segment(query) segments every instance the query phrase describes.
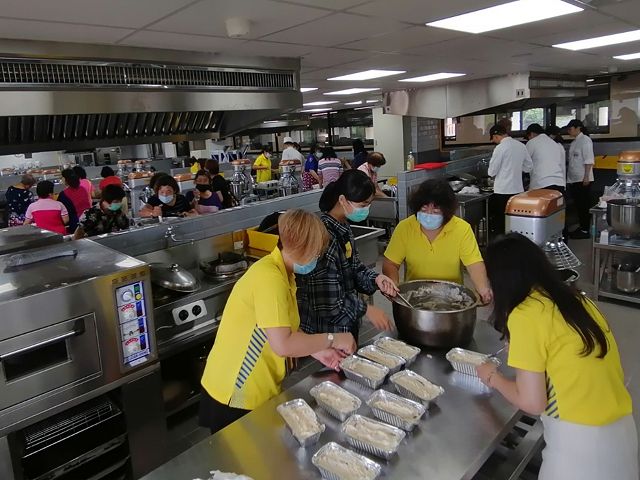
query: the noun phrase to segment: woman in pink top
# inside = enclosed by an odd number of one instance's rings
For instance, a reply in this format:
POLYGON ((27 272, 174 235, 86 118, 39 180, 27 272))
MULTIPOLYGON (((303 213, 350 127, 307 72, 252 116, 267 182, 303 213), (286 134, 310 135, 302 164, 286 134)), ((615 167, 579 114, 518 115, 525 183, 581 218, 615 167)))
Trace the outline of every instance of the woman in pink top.
POLYGON ((68 212, 70 221, 68 227, 69 233, 74 233, 79 219, 85 211, 91 208, 91 202, 85 190, 80 183, 80 179, 72 169, 66 169, 61 172, 66 187, 58 196, 58 201, 64 204, 68 212))
POLYGON ((321 187, 325 187, 339 178, 343 171, 342 162, 337 158, 337 154, 332 147, 326 147, 322 149, 322 157, 318 162, 318 167, 317 171, 319 178, 321 187))
MULTIPOLYGON (((86 170, 80 166, 74 166, 73 170, 79 178, 81 187, 87 191, 90 203, 93 196, 94 186, 87 178, 86 170)), ((80 216, 82 212, 78 212, 78 216, 80 216)))
POLYGON ((386 164, 386 160, 383 154, 378 152, 372 152, 368 154, 366 162, 357 168, 366 174, 371 180, 374 184, 376 188, 375 197, 387 197, 380 188, 379 184, 377 183, 378 177, 378 172, 381 167, 386 164))
POLYGON ((65 226, 69 221, 68 211, 62 203, 52 199, 54 190, 54 186, 52 182, 48 181, 42 181, 37 184, 36 190, 38 197, 37 201, 28 206, 25 216, 25 225, 34 224, 39 228, 62 234, 66 234, 66 230, 65 226))

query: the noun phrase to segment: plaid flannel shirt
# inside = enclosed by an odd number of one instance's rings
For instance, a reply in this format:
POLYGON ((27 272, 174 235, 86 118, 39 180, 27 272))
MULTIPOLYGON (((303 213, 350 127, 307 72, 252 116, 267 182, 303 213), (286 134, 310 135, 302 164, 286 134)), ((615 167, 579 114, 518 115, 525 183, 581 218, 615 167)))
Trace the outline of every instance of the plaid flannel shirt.
POLYGON ((367 305, 358 293, 372 295, 377 289, 375 279, 378 273, 362 264, 355 248, 353 233, 349 225, 340 223, 328 214, 323 214, 321 218, 328 230, 331 240, 325 255, 320 258, 314 271, 309 274, 296 276, 298 288, 297 299, 301 322, 300 328, 307 333, 324 333, 349 332, 358 327, 362 316, 366 313, 367 305), (347 244, 351 245, 351 256, 347 259, 347 244))

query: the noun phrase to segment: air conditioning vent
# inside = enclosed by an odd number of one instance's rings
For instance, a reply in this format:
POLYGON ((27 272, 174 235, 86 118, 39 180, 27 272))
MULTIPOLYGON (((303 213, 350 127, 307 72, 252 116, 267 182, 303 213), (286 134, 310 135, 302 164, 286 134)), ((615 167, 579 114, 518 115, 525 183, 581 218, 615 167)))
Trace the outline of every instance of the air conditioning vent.
POLYGON ((85 61, 81 62, 65 61, 0 59, 0 89, 35 88, 93 89, 98 88, 116 88, 202 90, 297 90, 295 71, 259 70, 243 68, 211 67, 180 65, 143 64, 85 61))

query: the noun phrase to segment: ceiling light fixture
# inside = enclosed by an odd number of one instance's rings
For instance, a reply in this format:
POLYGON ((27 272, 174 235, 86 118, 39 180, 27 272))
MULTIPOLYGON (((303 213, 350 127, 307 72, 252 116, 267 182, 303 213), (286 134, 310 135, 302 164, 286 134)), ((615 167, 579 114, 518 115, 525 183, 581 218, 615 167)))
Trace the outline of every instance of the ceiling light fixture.
POLYGON ((428 23, 425 25, 429 26, 471 33, 481 33, 510 27, 525 24, 582 11, 584 9, 560 0, 518 0, 507 3, 428 23))
POLYGON ((377 103, 381 101, 382 100, 377 99, 374 99, 370 100, 366 100, 367 105, 368 104, 377 103))
POLYGON ((399 75, 407 72, 403 71, 381 70, 373 69, 365 71, 332 78, 328 78, 328 80, 333 81, 359 81, 385 77, 390 76, 399 75))
POLYGON ((369 92, 374 91, 380 90, 380 88, 353 88, 344 90, 337 91, 324 93, 324 95, 350 95, 369 92))
POLYGON ((344 105, 349 105, 347 106, 354 105, 362 105, 363 101, 361 100, 359 101, 357 101, 344 103, 344 105))
POLYGON ((315 106, 328 105, 338 103, 338 101, 313 101, 315 102, 304 103, 303 106, 315 106))
POLYGON ((613 58, 621 60, 631 60, 640 59, 640 52, 637 53, 614 56, 613 58))
POLYGON ((331 110, 331 108, 312 108, 314 109, 310 109, 300 110, 301 113, 323 112, 325 112, 331 110))
POLYGON ((431 74, 423 76, 404 79, 398 80, 401 82, 427 82, 463 76, 467 75, 463 73, 454 73, 440 72, 442 73, 431 74))
POLYGON ((640 30, 634 30, 615 34, 597 37, 576 41, 552 45, 554 47, 575 51, 600 47, 630 42, 640 40, 640 30))
POLYGON ((300 87, 300 92, 303 93, 319 90, 318 89, 317 87, 302 87, 301 89, 300 87))
POLYGON ((367 109, 371 110, 372 108, 373 107, 366 106, 364 107, 358 107, 353 109, 356 110, 362 110, 367 109))

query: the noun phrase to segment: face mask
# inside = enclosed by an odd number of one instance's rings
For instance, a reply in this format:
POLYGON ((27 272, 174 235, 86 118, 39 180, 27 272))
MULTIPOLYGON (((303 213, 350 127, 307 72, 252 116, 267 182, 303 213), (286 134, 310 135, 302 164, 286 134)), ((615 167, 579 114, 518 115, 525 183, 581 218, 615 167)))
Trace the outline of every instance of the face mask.
POLYGON ((269 153, 265 153, 264 156, 268 159, 272 158, 271 157, 271 154, 269 153))
POLYGON ((377 173, 379 171, 380 167, 373 167, 371 168, 372 172, 377 173))
POLYGON ((121 210, 121 203, 114 203, 116 202, 109 204, 109 210, 113 212, 117 212, 121 210))
POLYGON ((319 159, 323 158, 323 153, 321 152, 316 152, 315 155, 317 159, 319 159))
POLYGON ((417 218, 422 227, 423 227, 427 230, 435 230, 439 229, 442 225, 444 220, 442 214, 431 214, 423 212, 417 212, 417 218))
POLYGON ((199 184, 195 186, 198 191, 203 193, 210 189, 211 188, 209 185, 205 185, 199 184))
POLYGON ((356 222, 362 222, 368 218, 370 206, 364 207, 354 207, 354 211, 350 213, 346 213, 346 218, 351 221, 356 222))
POLYGON ((316 258, 310 262, 306 264, 300 265, 296 263, 294 263, 293 268, 294 273, 300 275, 305 275, 311 273, 316 267, 318 259, 316 258))
POLYGON ((174 196, 172 195, 158 195, 159 200, 164 204, 169 204, 173 200, 174 196))

